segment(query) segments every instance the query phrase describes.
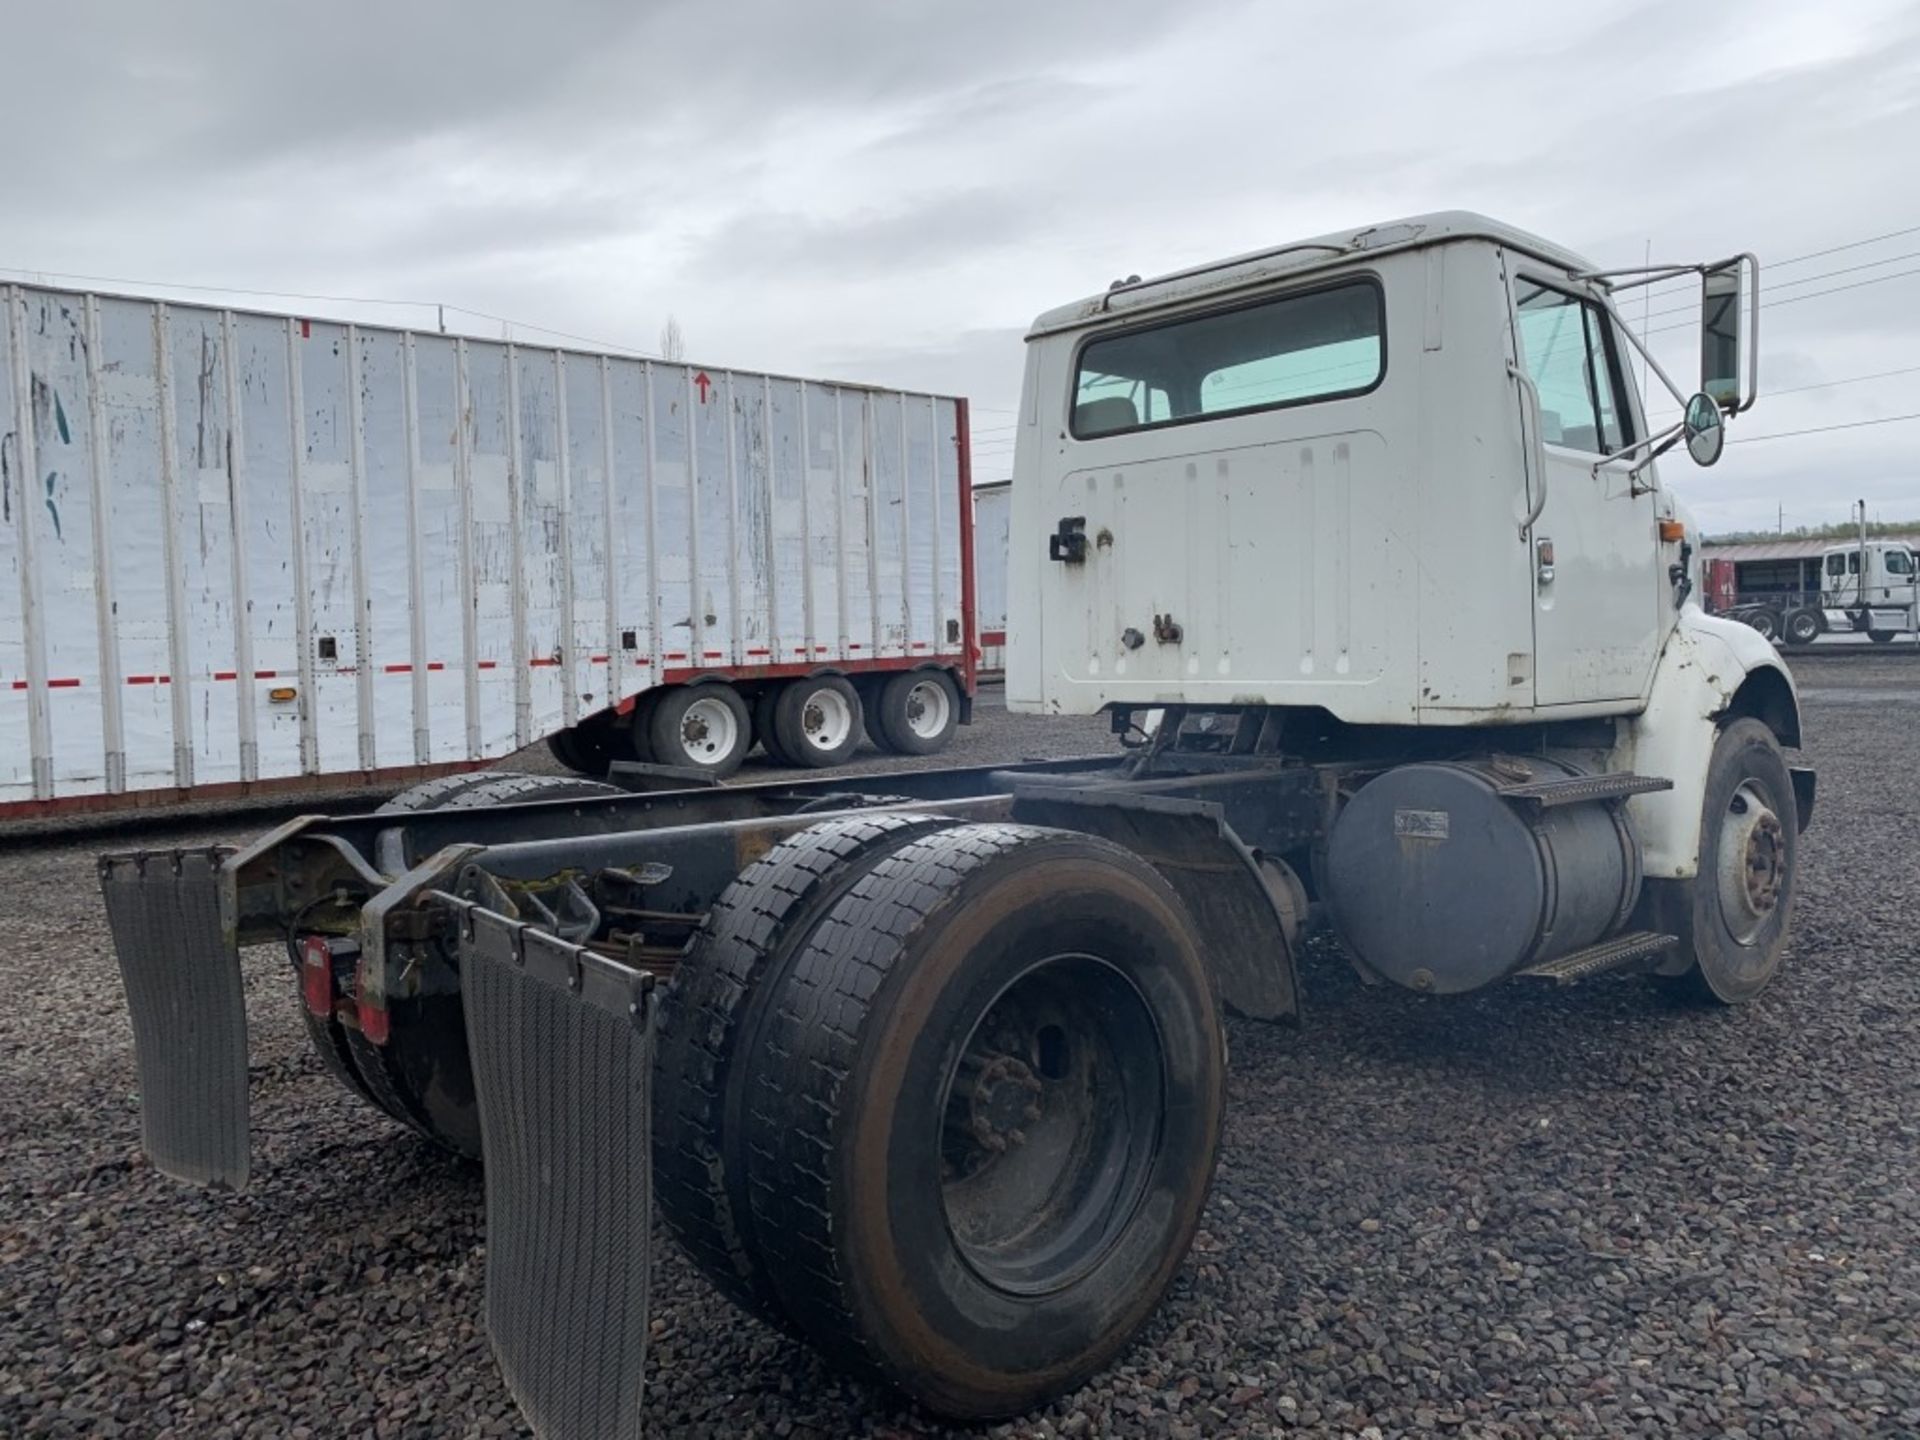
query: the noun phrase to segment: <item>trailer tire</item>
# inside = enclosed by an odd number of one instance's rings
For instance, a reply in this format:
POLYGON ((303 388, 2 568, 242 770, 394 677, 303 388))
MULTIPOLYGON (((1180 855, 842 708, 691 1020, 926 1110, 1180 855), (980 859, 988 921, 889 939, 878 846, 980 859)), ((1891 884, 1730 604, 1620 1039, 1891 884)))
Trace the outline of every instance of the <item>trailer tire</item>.
POLYGON ((1868 635, 1871 642, 1877 644, 1887 644, 1892 642, 1896 637, 1897 632, 1884 630, 1871 630, 1868 635))
POLYGON ((765 686, 754 699, 752 711, 754 733, 770 762, 781 767, 791 766, 795 763, 780 744, 776 724, 776 710, 784 685, 776 683, 765 686))
POLYGON ((902 672, 888 677, 878 691, 878 703, 872 714, 872 729, 885 748, 898 754, 921 755, 936 753, 949 745, 957 727, 960 709, 959 691, 949 672, 935 669, 902 672))
POLYGON ((747 1197, 743 1135, 752 1071, 742 1058, 751 1054, 779 978, 819 918, 860 875, 905 843, 951 821, 936 817, 881 814, 828 820, 786 838, 747 868, 724 890, 660 1001, 656 1031, 653 1149, 655 1195, 661 1216, 688 1256, 723 1294, 746 1312, 782 1328, 791 1328, 767 1277, 753 1233, 747 1197))
POLYGON ((655 763, 689 768, 724 777, 737 771, 752 743, 752 722, 745 702, 731 685, 719 681, 666 689, 653 702, 645 725, 655 763))
POLYGON ((774 1289, 794 1326, 831 1359, 884 1380, 936 1413, 970 1421, 1017 1414, 1079 1385, 1121 1352, 1160 1301, 1190 1246, 1211 1184, 1224 1107, 1225 1049, 1214 985, 1185 911, 1166 881, 1136 855, 1097 837, 1017 825, 972 823, 917 837, 867 870, 814 926, 772 999, 760 1043, 746 1140, 753 1223, 774 1289))
POLYGON ((1684 997, 1718 1005, 1742 1004, 1758 995, 1777 973, 1788 941, 1797 874, 1797 822, 1791 777, 1776 738, 1762 721, 1743 717, 1721 729, 1709 763, 1700 834, 1700 874, 1691 881, 1671 883, 1670 900, 1654 916, 1680 937, 1679 953, 1692 959, 1683 972, 1667 979, 1684 997))
POLYGON ((610 711, 601 711, 572 726, 549 735, 546 741, 549 751, 560 764, 579 775, 602 780, 608 773, 612 762, 620 757, 628 732, 614 723, 614 717, 610 711))
POLYGON ((789 763, 810 768, 825 768, 842 763, 851 757, 863 738, 862 708, 858 692, 844 676, 827 674, 792 680, 782 687, 774 706, 774 732, 789 763))

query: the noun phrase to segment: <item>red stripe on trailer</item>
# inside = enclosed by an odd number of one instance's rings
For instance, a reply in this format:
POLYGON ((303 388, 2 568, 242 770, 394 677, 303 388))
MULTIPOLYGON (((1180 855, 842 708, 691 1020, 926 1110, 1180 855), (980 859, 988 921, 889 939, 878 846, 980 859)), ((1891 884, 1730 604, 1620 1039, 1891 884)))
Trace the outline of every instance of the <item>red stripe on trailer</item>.
POLYGON ((383 673, 392 674, 398 674, 411 673, 413 667, 407 663, 399 663, 397 664, 387 664, 382 667, 383 673))
POLYGON ((927 650, 931 648, 930 642, 912 642, 910 648, 917 650, 927 650))
POLYGON ((262 680, 278 678, 278 672, 273 670, 256 670, 254 673, 254 680, 262 680))
POLYGON ((167 675, 133 675, 126 677, 126 685, 144 685, 167 684, 171 683, 171 677, 167 675))
POLYGON ((609 663, 610 658, 607 654, 590 655, 590 663, 595 664, 605 664, 609 663))
POLYGON ((771 655, 771 650, 767 648, 749 648, 745 653, 750 656, 759 656, 766 657, 771 655))
POLYGON ((231 671, 215 671, 212 678, 216 681, 237 681, 238 677, 237 672, 231 671))
POLYGON ((710 660, 724 659, 726 654, 722 651, 705 651, 702 658, 710 660))
POLYGON ((980 643, 985 646, 1004 646, 1006 642, 1006 630, 985 630, 980 633, 980 643))
POLYGON ((477 662, 477 668, 481 670, 490 670, 498 667, 498 662, 494 660, 482 660, 477 662))
POLYGON ((846 648, 851 651, 861 650, 867 648, 863 644, 857 643, 849 643, 846 648))
POLYGON ((561 662, 557 657, 531 657, 528 662, 531 667, 557 667, 561 662))
POLYGON ((446 668, 444 662, 429 662, 426 668, 429 671, 442 671, 446 668))
POLYGON ((689 656, 684 652, 667 652, 663 658, 668 661, 679 660, 686 660, 689 656))

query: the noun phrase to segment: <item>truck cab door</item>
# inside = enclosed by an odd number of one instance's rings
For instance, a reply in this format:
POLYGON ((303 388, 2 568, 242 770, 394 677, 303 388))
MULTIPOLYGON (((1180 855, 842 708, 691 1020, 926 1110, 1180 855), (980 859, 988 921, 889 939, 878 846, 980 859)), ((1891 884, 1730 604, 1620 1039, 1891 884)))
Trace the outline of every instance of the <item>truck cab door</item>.
POLYGON ((1525 259, 1507 256, 1519 403, 1526 408, 1528 486, 1533 518, 1526 537, 1532 560, 1535 704, 1547 707, 1636 699, 1644 694, 1660 648, 1664 577, 1657 537, 1657 511, 1650 473, 1634 479, 1627 462, 1611 458, 1633 444, 1642 423, 1625 366, 1625 350, 1608 309, 1550 273, 1530 274, 1525 259))

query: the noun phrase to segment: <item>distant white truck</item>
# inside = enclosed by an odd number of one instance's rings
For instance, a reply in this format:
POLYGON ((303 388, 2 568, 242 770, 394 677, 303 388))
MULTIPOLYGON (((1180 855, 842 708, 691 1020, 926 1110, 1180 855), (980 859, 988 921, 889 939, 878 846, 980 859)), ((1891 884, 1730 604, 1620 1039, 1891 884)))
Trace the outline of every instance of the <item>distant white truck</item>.
POLYGON ((1821 553, 1821 586, 1817 595, 1765 597, 1732 606, 1724 613, 1749 625, 1771 640, 1808 645, 1828 633, 1865 633, 1876 644, 1890 643, 1900 634, 1920 631, 1920 590, 1915 586, 1920 563, 1906 541, 1864 538, 1827 547, 1821 553))

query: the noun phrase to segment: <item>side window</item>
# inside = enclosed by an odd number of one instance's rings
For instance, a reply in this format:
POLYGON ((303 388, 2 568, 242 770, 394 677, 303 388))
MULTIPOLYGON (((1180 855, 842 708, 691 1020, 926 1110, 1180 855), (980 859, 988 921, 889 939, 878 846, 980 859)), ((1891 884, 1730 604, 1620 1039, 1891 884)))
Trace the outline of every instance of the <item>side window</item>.
POLYGON ((1845 573, 1846 567, 1845 558, 1843 554, 1836 552, 1827 554, 1825 561, 1825 567, 1828 575, 1837 577, 1845 573))
POLYGON ((1914 561, 1910 551, 1889 549, 1885 554, 1885 564, 1887 572, 1891 575, 1911 576, 1914 572, 1914 561))
POLYGON ((1847 553, 1847 574, 1857 576, 1860 572, 1860 556, 1858 550, 1847 553))
POLYGON ((1598 306, 1568 294, 1522 281, 1517 298, 1517 317, 1524 365, 1539 391, 1545 442, 1594 454, 1615 454, 1633 441, 1618 352, 1605 313, 1598 306))

